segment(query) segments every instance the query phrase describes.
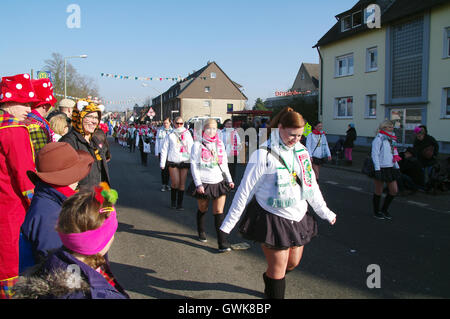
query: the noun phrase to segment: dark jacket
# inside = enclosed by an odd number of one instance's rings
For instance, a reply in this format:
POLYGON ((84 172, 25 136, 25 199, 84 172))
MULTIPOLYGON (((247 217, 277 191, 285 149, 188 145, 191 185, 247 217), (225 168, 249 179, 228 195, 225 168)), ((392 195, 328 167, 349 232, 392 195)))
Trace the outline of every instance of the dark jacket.
POLYGON ((89 142, 78 132, 71 127, 71 130, 58 141, 61 142, 66 142, 70 144, 76 150, 82 150, 88 152, 94 158, 94 162, 88 175, 84 179, 79 182, 79 189, 86 188, 92 189, 92 187, 96 186, 101 182, 106 182, 111 185, 110 180, 107 162, 106 149, 101 147, 99 141, 94 135, 89 142), (96 150, 98 150, 98 154, 101 159, 99 159, 95 153, 96 150))
POLYGON ((357 136, 357 134, 355 128, 352 127, 348 129, 346 133, 346 136, 343 147, 346 148, 353 148, 354 146, 354 141, 356 140, 357 136))
POLYGON ((416 138, 413 145, 415 151, 418 159, 424 167, 431 166, 435 164, 436 163, 436 159, 439 151, 439 146, 436 140, 431 136, 427 134, 428 135, 425 135, 422 141, 416 138), (433 158, 429 159, 425 158, 423 155, 424 150, 428 147, 433 147, 433 158))
POLYGON ((34 259, 37 264, 48 256, 48 251, 61 247, 62 243, 55 229, 61 208, 63 202, 67 197, 59 192, 55 189, 47 184, 39 182, 36 187, 30 207, 27 212, 24 222, 20 228, 25 240, 31 244, 34 259))
MULTIPOLYGON (((47 260, 30 270, 28 273, 20 277, 13 289, 15 293, 13 299, 129 299, 129 296, 115 279, 115 288, 99 273, 86 264, 80 261, 64 250, 60 248, 48 256, 47 260)), ((104 269, 111 277, 112 275, 108 262, 104 265, 104 269)))
POLYGON ((405 152, 401 152, 399 155, 403 159, 398 162, 400 167, 400 170, 402 173, 411 177, 415 184, 418 185, 423 186, 424 184, 424 175, 421 164, 415 156, 407 158, 405 156, 405 152))

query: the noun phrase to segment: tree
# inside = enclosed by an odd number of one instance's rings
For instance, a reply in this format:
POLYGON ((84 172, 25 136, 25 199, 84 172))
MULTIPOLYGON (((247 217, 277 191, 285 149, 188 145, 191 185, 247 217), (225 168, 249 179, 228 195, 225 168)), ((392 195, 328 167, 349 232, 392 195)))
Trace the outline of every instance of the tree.
POLYGON ((262 111, 268 110, 265 106, 264 102, 261 98, 257 98, 255 102, 255 104, 253 108, 255 110, 264 110, 262 111))
MULTIPOLYGON (((86 76, 80 75, 68 60, 66 62, 66 72, 67 92, 67 96, 72 96, 81 98, 85 98, 88 96, 99 97, 99 89, 94 79, 86 76)), ((64 95, 64 57, 58 53, 52 53, 52 58, 44 61, 45 64, 44 69, 50 71, 52 75, 52 81, 54 93, 64 95)), ((62 99, 64 96, 55 95, 58 101, 62 99)))

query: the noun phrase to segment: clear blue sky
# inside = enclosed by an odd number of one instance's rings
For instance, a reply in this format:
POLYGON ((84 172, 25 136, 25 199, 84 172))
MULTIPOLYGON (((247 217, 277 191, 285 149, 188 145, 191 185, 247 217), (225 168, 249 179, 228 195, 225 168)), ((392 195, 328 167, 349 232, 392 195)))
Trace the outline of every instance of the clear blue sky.
MULTIPOLYGON (((123 100, 133 97, 142 98, 158 95, 152 88, 142 86, 140 81, 111 79, 100 76, 101 72, 134 76, 179 76, 186 77, 189 73, 202 67, 209 61, 214 61, 235 81, 243 85, 251 106, 259 96, 264 99, 273 96, 276 90, 285 90, 291 87, 302 62, 319 63, 317 51, 311 47, 336 23, 335 15, 352 7, 358 0, 258 0, 208 0, 173 0, 169 1, 155 0, 68 0, 2 0, 0 6, 0 19, 2 26, 0 45, 0 77, 42 69, 44 62, 54 52, 67 56, 87 54, 88 59, 75 59, 69 60, 80 74, 90 76, 96 80, 103 98, 111 100, 123 100), (70 4, 78 4, 81 9, 81 28, 67 28, 66 22, 70 14, 65 11, 70 4)), ((145 82, 159 90, 165 90, 172 85, 173 81, 145 82)), ((125 106, 107 105, 111 109, 125 108, 125 106)))

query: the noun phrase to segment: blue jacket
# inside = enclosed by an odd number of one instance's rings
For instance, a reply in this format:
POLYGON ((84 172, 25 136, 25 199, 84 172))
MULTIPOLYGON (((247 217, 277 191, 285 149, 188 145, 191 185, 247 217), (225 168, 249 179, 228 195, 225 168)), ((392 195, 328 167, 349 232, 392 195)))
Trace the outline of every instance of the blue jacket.
POLYGON ((21 243, 21 256, 23 256, 23 251, 28 243, 31 247, 33 257, 36 263, 44 259, 48 255, 48 251, 54 249, 61 247, 62 243, 55 229, 60 212, 62 204, 67 197, 49 185, 41 182, 36 186, 31 204, 27 212, 24 222, 21 227, 22 237, 23 243, 21 243))
MULTIPOLYGON (((67 252, 62 247, 49 255, 45 262, 40 265, 33 268, 25 276, 21 276, 14 287, 14 298, 21 299, 129 299, 129 296, 115 279, 115 288, 99 273, 86 264, 80 261, 67 252)), ((112 276, 108 261, 103 267, 106 273, 112 276)))

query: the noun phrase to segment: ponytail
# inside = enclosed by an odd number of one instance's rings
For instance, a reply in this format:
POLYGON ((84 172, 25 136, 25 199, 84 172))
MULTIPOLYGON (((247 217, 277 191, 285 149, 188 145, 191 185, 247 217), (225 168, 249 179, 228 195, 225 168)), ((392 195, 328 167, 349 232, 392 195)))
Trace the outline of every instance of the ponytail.
POLYGON ((280 124, 285 128, 303 128, 306 124, 304 119, 302 115, 290 107, 285 107, 274 117, 270 123, 270 127, 273 128, 278 128, 279 123, 280 124))

